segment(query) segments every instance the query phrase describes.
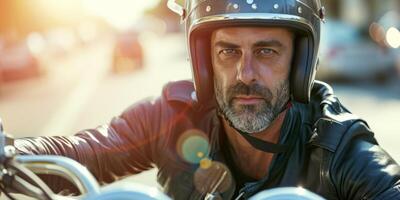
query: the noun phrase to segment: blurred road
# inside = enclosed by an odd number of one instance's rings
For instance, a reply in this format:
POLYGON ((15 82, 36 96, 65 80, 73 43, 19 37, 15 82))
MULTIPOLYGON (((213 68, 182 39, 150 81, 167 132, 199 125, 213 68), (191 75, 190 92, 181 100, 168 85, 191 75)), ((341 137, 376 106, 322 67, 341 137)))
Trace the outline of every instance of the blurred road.
MULTIPOLYGON (((105 123, 135 102, 146 97, 159 95, 163 85, 169 81, 191 78, 191 73, 185 50, 185 41, 181 35, 158 36, 153 34, 145 34, 141 39, 145 49, 146 61, 144 69, 128 74, 112 74, 110 66, 111 60, 111 51, 113 43, 111 39, 106 38, 93 45, 77 50, 73 54, 63 58, 44 61, 48 69, 47 75, 39 79, 26 81, 0 87, 0 115, 3 119, 6 131, 17 137, 47 135, 69 135, 85 128, 92 128, 105 123)), ((393 83, 382 87, 366 84, 361 84, 353 86, 343 85, 335 85, 335 90, 342 102, 353 112, 366 119, 375 132, 380 144, 400 163, 400 147, 396 146, 399 140, 400 122, 400 90, 397 84, 393 83)), ((132 180, 150 185, 156 185, 155 178, 156 171, 152 170, 134 177, 132 180)))

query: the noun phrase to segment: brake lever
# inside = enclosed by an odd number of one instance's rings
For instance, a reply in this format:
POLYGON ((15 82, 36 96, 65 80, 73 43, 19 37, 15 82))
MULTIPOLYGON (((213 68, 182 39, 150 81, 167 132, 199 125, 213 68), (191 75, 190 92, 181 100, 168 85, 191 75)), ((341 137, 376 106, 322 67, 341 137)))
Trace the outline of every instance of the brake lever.
POLYGON ((14 157, 16 154, 16 150, 14 146, 13 147, 14 142, 14 138, 6 133, 4 130, 2 119, 0 117, 0 163, 3 164, 4 164, 5 160, 14 157))

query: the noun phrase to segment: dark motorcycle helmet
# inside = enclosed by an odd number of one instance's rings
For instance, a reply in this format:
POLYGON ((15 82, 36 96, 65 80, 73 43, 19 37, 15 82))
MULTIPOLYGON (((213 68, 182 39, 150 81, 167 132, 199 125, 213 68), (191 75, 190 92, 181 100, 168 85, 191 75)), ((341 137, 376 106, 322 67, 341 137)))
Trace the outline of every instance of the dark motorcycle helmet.
POLYGON ((214 101, 213 72, 211 58, 211 33, 219 28, 232 26, 285 27, 293 31, 295 35, 294 54, 292 60, 292 65, 290 75, 290 80, 291 96, 293 100, 304 103, 308 103, 315 76, 320 38, 320 28, 321 22, 324 18, 324 8, 321 4, 320 0, 186 0, 184 8, 178 6, 173 0, 169 0, 168 5, 172 10, 180 14, 184 23, 188 45, 189 56, 191 60, 193 76, 196 93, 197 101, 202 102, 214 101))

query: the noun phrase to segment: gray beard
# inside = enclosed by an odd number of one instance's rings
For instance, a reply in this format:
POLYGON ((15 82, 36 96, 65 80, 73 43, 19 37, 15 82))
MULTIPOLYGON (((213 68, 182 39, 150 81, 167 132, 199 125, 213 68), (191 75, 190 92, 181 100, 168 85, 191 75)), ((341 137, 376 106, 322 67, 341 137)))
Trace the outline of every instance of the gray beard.
POLYGON ((243 83, 239 83, 229 88, 226 93, 223 93, 221 85, 214 79, 214 87, 219 108, 225 119, 235 128, 241 131, 249 134, 261 132, 270 126, 271 124, 282 111, 289 99, 289 83, 287 80, 280 83, 276 93, 276 103, 272 105, 272 100, 273 96, 269 89, 258 85, 252 85, 248 86, 243 83), (239 94, 254 95, 259 95, 265 98, 265 102, 260 105, 242 105, 236 106, 233 104, 232 97, 239 94))

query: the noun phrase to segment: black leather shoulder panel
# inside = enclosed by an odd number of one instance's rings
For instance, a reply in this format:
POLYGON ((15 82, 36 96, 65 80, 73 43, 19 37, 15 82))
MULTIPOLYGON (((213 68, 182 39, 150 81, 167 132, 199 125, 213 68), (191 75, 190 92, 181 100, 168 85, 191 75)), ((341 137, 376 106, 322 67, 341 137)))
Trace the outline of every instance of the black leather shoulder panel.
POLYGON ((321 82, 316 82, 313 90, 314 92, 313 97, 314 101, 319 102, 319 109, 320 114, 318 119, 314 123, 314 130, 310 142, 310 144, 326 149, 331 152, 335 152, 345 136, 351 134, 352 131, 347 131, 355 124, 360 123, 366 126, 360 126, 366 129, 360 132, 370 133, 368 126, 366 122, 346 109, 339 101, 337 97, 333 94, 333 90, 328 84, 321 82))
POLYGON ((314 131, 310 141, 311 144, 324 148, 332 152, 336 151, 339 144, 341 143, 342 139, 352 125, 357 122, 364 122, 356 116, 352 114, 348 113, 343 113, 334 120, 330 118, 322 118, 317 121, 314 126, 314 131), (341 120, 337 120, 338 117, 341 120))

